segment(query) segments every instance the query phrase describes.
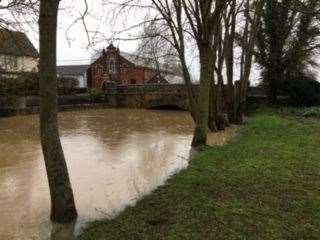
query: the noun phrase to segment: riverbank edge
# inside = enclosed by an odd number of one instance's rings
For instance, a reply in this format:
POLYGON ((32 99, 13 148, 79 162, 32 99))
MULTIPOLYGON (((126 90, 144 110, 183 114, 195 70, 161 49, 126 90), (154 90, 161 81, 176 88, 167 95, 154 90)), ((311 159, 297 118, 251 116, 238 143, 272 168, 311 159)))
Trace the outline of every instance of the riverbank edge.
POLYGON ((189 168, 180 172, 167 181, 165 185, 158 188, 151 194, 146 196, 133 207, 128 207, 114 219, 94 222, 88 226, 78 238, 82 240, 115 239, 286 239, 316 239, 320 234, 320 194, 318 190, 320 185, 320 164, 316 157, 320 155, 320 150, 316 143, 320 136, 320 125, 318 120, 309 121, 291 116, 282 116, 274 111, 264 111, 249 119, 236 136, 229 144, 219 147, 201 149, 195 157, 191 160, 189 168))
MULTIPOLYGON (((62 105, 58 106, 58 112, 73 111, 84 111, 89 110, 104 109, 108 109, 113 108, 108 105, 109 104, 103 103, 93 103, 95 104, 90 104, 66 105, 62 105)), ((39 114, 40 110, 40 107, 38 106, 34 107, 30 107, 23 109, 18 109, 16 113, 17 116, 22 115, 28 115, 39 114)))

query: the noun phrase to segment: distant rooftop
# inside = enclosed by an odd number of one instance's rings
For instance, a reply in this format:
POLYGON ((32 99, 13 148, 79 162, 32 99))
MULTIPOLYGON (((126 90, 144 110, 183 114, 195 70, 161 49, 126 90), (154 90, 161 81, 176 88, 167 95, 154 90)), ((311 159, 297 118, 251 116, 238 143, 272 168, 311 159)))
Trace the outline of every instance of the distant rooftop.
POLYGON ((40 57, 39 56, 38 52, 29 39, 25 33, 15 31, 11 31, 7 29, 0 29, 0 54, 3 54, 17 56, 26 56, 36 58, 40 57))
POLYGON ((81 75, 85 74, 88 69, 91 66, 89 65, 60 65, 62 66, 57 66, 57 74, 62 75, 81 75))

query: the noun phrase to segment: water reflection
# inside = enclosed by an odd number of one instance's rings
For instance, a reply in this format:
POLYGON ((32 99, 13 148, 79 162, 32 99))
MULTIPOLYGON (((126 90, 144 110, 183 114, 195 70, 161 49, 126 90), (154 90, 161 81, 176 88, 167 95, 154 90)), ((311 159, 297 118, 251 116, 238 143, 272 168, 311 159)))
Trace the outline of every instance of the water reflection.
POLYGON ((59 118, 61 138, 74 191, 75 199, 79 215, 78 222, 66 228, 58 225, 52 225, 49 220, 49 212, 50 206, 48 185, 39 140, 39 127, 38 116, 23 116, 5 119, 0 119, 0 206, 2 210, 0 221, 0 239, 36 239, 68 239, 79 231, 82 226, 89 221, 113 215, 129 204, 134 204, 136 200, 164 182, 171 174, 187 166, 188 162, 193 125, 188 113, 183 112, 116 109, 61 113, 59 118))

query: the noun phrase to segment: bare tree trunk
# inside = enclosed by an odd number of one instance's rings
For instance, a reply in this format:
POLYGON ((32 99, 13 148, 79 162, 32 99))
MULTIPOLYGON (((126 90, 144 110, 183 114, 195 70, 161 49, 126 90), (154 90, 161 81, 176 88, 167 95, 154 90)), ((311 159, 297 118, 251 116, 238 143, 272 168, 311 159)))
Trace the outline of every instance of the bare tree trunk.
POLYGON ((209 109, 209 96, 210 82, 212 74, 212 61, 211 63, 212 56, 210 56, 211 50, 210 43, 208 42, 203 44, 199 50, 200 52, 200 63, 201 67, 200 72, 200 83, 198 97, 196 124, 196 126, 192 143, 192 146, 195 147, 203 145, 206 145, 208 125, 209 109))
POLYGON ((60 140, 59 136, 57 114, 57 88, 56 65, 56 42, 57 20, 59 0, 40 0, 40 7, 39 27, 40 31, 40 63, 39 67, 40 75, 40 95, 41 99, 40 116, 40 124, 41 142, 48 179, 51 198, 51 220, 57 222, 63 223, 70 222, 76 219, 77 213, 75 206, 73 194, 70 182, 67 168, 60 140))
POLYGON ((218 130, 221 131, 225 130, 225 129, 227 126, 227 119, 225 119, 224 114, 224 105, 223 86, 223 80, 222 73, 219 77, 218 75, 218 83, 216 89, 216 106, 217 110, 216 125, 218 130))
POLYGON ((185 59, 185 57, 184 53, 181 53, 180 60, 182 66, 183 74, 184 79, 187 90, 189 105, 190 110, 189 111, 195 123, 196 120, 196 102, 194 90, 190 75, 185 59))
POLYGON ((225 54, 226 67, 227 75, 227 101, 228 113, 229 121, 234 124, 236 118, 235 107, 234 85, 234 81, 233 77, 234 71, 234 44, 235 40, 236 24, 236 0, 233 0, 232 3, 230 13, 231 11, 231 19, 227 18, 225 23, 226 27, 225 32, 225 42, 226 47, 225 54), (232 26, 229 26, 229 21, 231 20, 230 25, 232 26))
MULTIPOLYGON (((215 61, 214 57, 215 57, 213 49, 213 40, 215 33, 219 26, 221 15, 227 5, 227 1, 215 1, 211 0, 191 1, 182 0, 182 4, 191 29, 198 46, 200 62, 200 83, 197 101, 196 118, 196 126, 192 143, 192 146, 196 147, 197 146, 206 145, 209 116, 210 83, 213 73, 213 65, 215 61)), ((214 94, 213 90, 210 94, 214 94)))
POLYGON ((250 13, 250 0, 247 0, 245 12, 246 18, 246 23, 243 40, 244 39, 241 64, 241 75, 239 95, 238 105, 236 117, 236 123, 242 124, 243 120, 243 116, 247 108, 247 95, 249 84, 249 80, 251 72, 252 64, 253 53, 256 39, 257 39, 257 32, 259 28, 259 21, 264 2, 264 0, 257 0, 256 5, 254 10, 255 10, 253 21, 251 20, 249 15, 250 13), (250 25, 250 29, 249 30, 249 25, 250 25))
POLYGON ((179 56, 182 66, 184 79, 187 90, 189 103, 190 113, 195 123, 196 119, 196 98, 188 67, 186 62, 185 49, 185 45, 184 32, 182 20, 182 4, 181 0, 176 0, 178 1, 174 1, 174 5, 176 12, 176 14, 177 28, 171 28, 172 30, 172 34, 175 34, 174 33, 173 29, 176 29, 177 35, 174 39, 177 51, 179 52, 179 56))
POLYGON ((216 94, 215 81, 214 74, 212 74, 212 78, 210 82, 210 86, 209 105, 209 111, 208 126, 211 132, 215 132, 218 131, 217 123, 216 118, 217 120, 217 110, 216 105, 217 107, 216 100, 216 94))
POLYGON ((226 46, 226 41, 223 41, 221 28, 219 28, 219 30, 215 38, 218 42, 218 48, 217 46, 218 54, 218 64, 217 68, 215 68, 217 75, 217 82, 216 93, 217 91, 216 98, 216 105, 217 111, 216 124, 219 131, 224 130, 226 126, 225 125, 226 121, 225 121, 223 113, 224 111, 224 103, 223 88, 223 84, 224 84, 222 72, 224 61, 225 52, 227 47, 226 46))

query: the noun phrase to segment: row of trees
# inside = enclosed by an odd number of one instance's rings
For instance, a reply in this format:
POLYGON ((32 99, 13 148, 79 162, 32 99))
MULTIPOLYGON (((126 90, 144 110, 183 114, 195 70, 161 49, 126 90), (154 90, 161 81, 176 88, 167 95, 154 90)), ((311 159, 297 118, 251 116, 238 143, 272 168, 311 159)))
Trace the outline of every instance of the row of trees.
MULTIPOLYGON (((152 34, 147 34, 142 38, 164 40, 171 46, 180 62, 188 94, 190 106, 190 111, 195 123, 195 129, 192 145, 197 146, 205 145, 208 130, 215 131, 224 129, 229 123, 241 123, 245 113, 248 87, 254 59, 262 69, 264 80, 270 88, 272 99, 276 99, 276 90, 279 83, 285 78, 294 74, 304 72, 314 50, 318 48, 317 40, 319 28, 315 24, 319 18, 318 12, 319 4, 317 0, 178 0, 127 0, 121 3, 116 3, 122 10, 136 8, 149 10, 143 23, 151 25, 152 34), (196 50, 199 61, 200 78, 198 91, 194 90, 187 56, 191 46, 196 50), (239 68, 239 80, 233 77, 239 68)), ((59 136, 57 116, 56 42, 57 19, 60 0, 39 0, 40 6, 37 1, 25 0, 19 0, 3 6, 13 13, 20 14, 19 9, 25 10, 27 5, 31 5, 39 19, 40 61, 39 69, 40 77, 41 113, 40 111, 41 141, 51 194, 51 220, 58 222, 69 222, 74 220, 77 214, 66 164, 59 136)))
POLYGON ((216 131, 225 129, 229 123, 241 124, 247 108, 247 100, 249 81, 254 63, 259 67, 264 85, 268 90, 270 102, 276 103, 279 92, 284 82, 297 77, 304 80, 306 75, 310 74, 310 66, 315 65, 314 55, 320 47, 319 40, 320 33, 319 20, 320 1, 314 0, 218 0, 197 1, 179 0, 154 0, 146 1, 133 0, 117 3, 121 10, 128 8, 148 8, 148 12, 143 22, 144 30, 140 36, 142 48, 150 49, 150 46, 162 46, 156 55, 153 48, 151 56, 155 57, 172 55, 173 49, 181 65, 183 75, 188 92, 191 113, 196 125, 192 145, 196 147, 206 144, 207 130, 216 131), (199 61, 199 91, 194 90, 187 54, 191 48, 196 50, 197 57, 199 61), (237 72, 239 79, 234 79, 237 72))
MULTIPOLYGON (((223 130, 230 123, 241 123, 245 112, 248 87, 251 71, 255 44, 264 2, 264 0, 245 0, 241 1, 233 0, 206 1, 166 0, 152 0, 148 3, 153 12, 144 21, 147 30, 152 29, 152 31, 144 31, 141 37, 145 42, 167 42, 170 50, 175 49, 176 56, 180 62, 188 94, 191 114, 196 126, 192 143, 194 147, 206 144, 208 130, 214 131, 223 130), (189 66, 187 54, 190 47, 190 41, 198 56, 199 62, 199 90, 195 92, 189 66), (236 53, 240 58, 240 76, 236 85, 234 77, 236 67, 235 63, 236 53)), ((141 5, 140 1, 131 0, 118 4, 121 8, 134 6, 144 8, 147 4, 141 5)), ((161 55, 166 55, 163 49, 161 55)))
POLYGON ((262 78, 264 82, 268 87, 269 91, 269 97, 272 102, 277 102, 277 96, 284 81, 293 79, 297 77, 303 78, 311 74, 310 67, 317 65, 315 55, 320 48, 319 35, 320 37, 320 23, 319 19, 320 15, 320 1, 314 0, 299 1, 295 0, 288 0, 278 1, 273 0, 266 1, 260 21, 260 27, 258 32, 257 47, 255 52, 256 60, 261 68, 262 78))

